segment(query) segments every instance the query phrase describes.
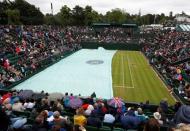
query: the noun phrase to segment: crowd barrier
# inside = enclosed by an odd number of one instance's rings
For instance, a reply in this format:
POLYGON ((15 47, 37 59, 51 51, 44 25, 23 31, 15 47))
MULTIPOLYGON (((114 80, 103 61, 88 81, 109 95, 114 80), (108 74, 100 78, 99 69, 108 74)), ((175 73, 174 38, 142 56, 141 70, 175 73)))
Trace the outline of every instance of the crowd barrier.
POLYGON ((171 63, 171 65, 177 65, 190 61, 190 58, 185 58, 185 59, 171 63))
POLYGON ((70 55, 76 52, 74 51, 75 52, 71 51, 66 51, 62 53, 57 55, 52 56, 46 59, 39 62, 40 68, 39 68, 34 72, 29 74, 24 78, 19 81, 13 83, 9 86, 5 88, 2 89, 6 91, 7 90, 13 89, 12 88, 26 80, 38 73, 42 71, 48 67, 58 62, 62 59, 69 56, 70 55))

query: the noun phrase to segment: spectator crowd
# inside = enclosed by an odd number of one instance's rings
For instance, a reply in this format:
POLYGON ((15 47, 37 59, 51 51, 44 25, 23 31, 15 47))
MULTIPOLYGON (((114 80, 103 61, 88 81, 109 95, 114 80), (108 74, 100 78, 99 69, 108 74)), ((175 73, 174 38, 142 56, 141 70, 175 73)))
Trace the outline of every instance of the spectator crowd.
MULTIPOLYGON (((149 104, 149 102, 131 105, 126 103, 120 105, 114 106, 108 102, 110 101, 119 100, 116 98, 109 100, 100 99, 96 98, 95 92, 94 94, 86 98, 82 98, 81 96, 75 96, 72 94, 65 93, 65 95, 60 95, 60 93, 54 94, 54 95, 42 92, 40 93, 35 93, 29 90, 24 90, 18 91, 14 91, 16 90, 8 92, 1 92, 0 113, 0 129, 3 131, 9 130, 22 131, 49 131, 47 130, 58 131, 62 130, 65 131, 86 131, 97 130, 104 131, 107 126, 107 131, 119 129, 121 131, 125 129, 134 129, 140 131, 151 131, 153 130, 158 131, 166 128, 171 130, 177 131, 177 128, 189 128, 190 120, 189 116, 190 112, 190 106, 182 105, 178 102, 173 106, 169 106, 166 99, 163 99, 158 106, 153 105, 149 104), (70 101, 77 99, 83 101, 80 105, 76 103, 75 104, 70 101)), ((118 103, 122 101, 114 101, 118 103)))
MULTIPOLYGON (((32 91, 24 91, 20 91, 0 92, 1 96, 0 103, 0 131, 14 130, 39 131, 53 130, 54 131, 79 131, 104 130, 115 130, 119 129, 120 131, 130 129, 149 131, 156 131, 163 130, 165 126, 168 129, 176 131, 182 129, 189 129, 190 119, 190 107, 186 105, 181 105, 180 101, 170 107, 169 106, 166 99, 162 100, 158 106, 149 104, 149 102, 132 105, 123 102, 117 106, 111 106, 107 100, 97 99, 95 93, 91 96, 87 98, 83 98, 80 96, 75 96, 72 94, 65 93, 65 95, 54 95, 57 97, 51 97, 51 94, 45 93, 43 91, 40 93, 35 93, 32 91), (72 106, 70 105, 72 101, 78 101, 72 106)), ((32 26, 0 26, 0 88, 5 88, 27 77, 43 67, 45 61, 51 64, 55 61, 55 57, 64 55, 67 52, 73 52, 81 48, 80 43, 84 41, 90 41, 108 43, 127 43, 132 38, 131 31, 123 28, 104 28, 96 30, 90 27, 74 27, 32 26)), ((152 31, 153 37, 146 38, 141 40, 143 47, 143 51, 148 58, 150 62, 160 73, 167 81, 171 94, 173 91, 173 87, 176 87, 179 94, 188 101, 190 101, 190 83, 184 78, 189 76, 190 70, 190 63, 186 62, 185 60, 190 56, 189 48, 190 36, 188 32, 166 31, 159 31, 156 30, 152 31), (178 62, 185 61, 180 64, 172 64, 178 61, 178 62)))
POLYGON ((166 80, 170 87, 168 88, 172 91, 175 87, 182 98, 188 101, 190 101, 190 85, 188 80, 190 71, 190 62, 189 64, 188 59, 190 56, 190 33, 188 32, 178 32, 174 30, 163 30, 165 31, 158 30, 154 30, 150 33, 153 34, 151 38, 150 37, 142 40, 142 42, 144 45, 143 52, 144 50, 145 55, 149 58, 150 64, 154 65, 154 66, 164 78, 166 80))

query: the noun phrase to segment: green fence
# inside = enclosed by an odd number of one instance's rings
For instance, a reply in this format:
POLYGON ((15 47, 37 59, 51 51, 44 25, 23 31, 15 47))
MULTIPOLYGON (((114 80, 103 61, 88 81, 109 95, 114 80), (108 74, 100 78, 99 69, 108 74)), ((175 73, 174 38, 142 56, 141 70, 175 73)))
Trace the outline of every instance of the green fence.
POLYGON ((103 47, 104 49, 111 50, 125 50, 140 51, 142 48, 143 47, 139 44, 137 43, 139 42, 129 43, 124 44, 126 43, 105 43, 89 42, 83 42, 81 43, 82 47, 82 48, 91 49, 97 49, 99 47, 103 47))

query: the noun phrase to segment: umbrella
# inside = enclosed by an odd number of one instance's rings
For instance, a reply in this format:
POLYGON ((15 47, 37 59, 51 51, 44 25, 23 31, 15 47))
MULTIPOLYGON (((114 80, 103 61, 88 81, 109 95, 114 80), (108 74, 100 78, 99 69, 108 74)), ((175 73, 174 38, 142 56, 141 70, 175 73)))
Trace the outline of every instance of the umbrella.
POLYGON ((124 104, 123 100, 120 98, 117 97, 113 98, 107 101, 108 105, 112 107, 116 108, 120 107, 119 108, 123 106, 124 104))
POLYGON ((74 109, 76 109, 82 106, 83 103, 81 99, 77 97, 70 99, 69 104, 70 107, 74 109))
POLYGON ((48 99, 53 101, 58 99, 62 99, 64 95, 62 93, 58 93, 54 92, 56 93, 50 93, 48 97, 48 99))
POLYGON ((29 98, 33 95, 33 91, 31 90, 25 90, 21 91, 18 95, 19 96, 23 99, 25 99, 29 98))
POLYGON ((11 98, 11 93, 6 93, 8 94, 4 94, 2 97, 2 102, 8 98, 11 98))
POLYGON ((70 100, 68 96, 63 99, 64 105, 65 107, 69 107, 69 102, 70 100))
POLYGON ((34 93, 32 96, 32 97, 34 100, 41 99, 46 97, 46 95, 42 93, 34 93))

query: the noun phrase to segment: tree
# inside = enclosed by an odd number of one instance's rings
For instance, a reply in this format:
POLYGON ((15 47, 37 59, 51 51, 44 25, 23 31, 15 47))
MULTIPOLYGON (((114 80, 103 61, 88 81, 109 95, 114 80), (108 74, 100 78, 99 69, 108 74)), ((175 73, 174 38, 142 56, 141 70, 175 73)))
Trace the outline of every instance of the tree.
POLYGON ((62 25, 71 25, 71 9, 65 5, 61 8, 61 9, 59 13, 55 16, 55 20, 57 18, 58 23, 60 23, 62 25))
POLYGON ((10 4, 5 0, 1 2, 0 0, 0 24, 7 24, 8 22, 8 17, 6 11, 6 10, 10 9, 10 4))
POLYGON ((84 25, 85 25, 85 12, 83 8, 78 5, 76 6, 75 6, 71 12, 73 13, 71 13, 72 15, 72 25, 81 25, 79 26, 84 25))
POLYGON ((35 25, 42 24, 44 23, 43 18, 44 16, 43 15, 38 8, 37 8, 33 5, 32 5, 27 2, 23 0, 14 0, 16 1, 12 4, 12 8, 14 9, 18 9, 20 11, 20 15, 21 21, 23 24, 31 24, 35 25))
POLYGON ((107 12, 106 15, 107 22, 112 23, 124 23, 125 21, 125 17, 126 19, 125 14, 126 14, 125 11, 122 10, 118 8, 114 9, 112 9, 112 10, 107 12))
POLYGON ((60 22, 56 19, 56 16, 54 16, 51 14, 46 14, 44 18, 44 21, 46 25, 60 25, 62 23, 58 23, 60 22))
POLYGON ((94 11, 91 6, 86 6, 84 10, 85 14, 85 22, 84 20, 86 26, 87 25, 91 25, 92 23, 99 22, 100 21, 100 17, 98 13, 99 12, 94 11))
POLYGON ((16 10, 12 10, 8 9, 7 11, 6 9, 6 13, 8 17, 8 24, 18 24, 16 25, 21 24, 20 19, 20 14, 19 10, 15 9, 16 10))

